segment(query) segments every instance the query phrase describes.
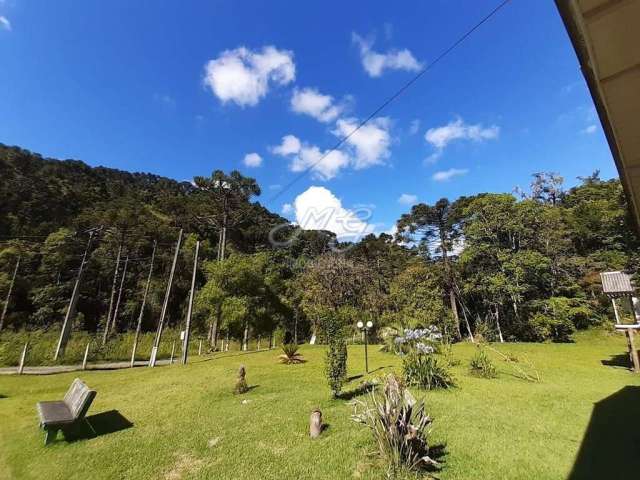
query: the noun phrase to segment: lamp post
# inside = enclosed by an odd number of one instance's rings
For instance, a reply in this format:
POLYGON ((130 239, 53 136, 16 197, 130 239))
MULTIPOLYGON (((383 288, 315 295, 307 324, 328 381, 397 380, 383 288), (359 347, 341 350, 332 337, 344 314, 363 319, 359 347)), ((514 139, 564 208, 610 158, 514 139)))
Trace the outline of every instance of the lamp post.
POLYGON ((367 374, 369 373, 368 362, 368 334, 369 330, 373 327, 373 323, 371 321, 367 321, 365 325, 362 321, 358 321, 357 326, 363 333, 364 337, 365 353, 365 369, 367 374))

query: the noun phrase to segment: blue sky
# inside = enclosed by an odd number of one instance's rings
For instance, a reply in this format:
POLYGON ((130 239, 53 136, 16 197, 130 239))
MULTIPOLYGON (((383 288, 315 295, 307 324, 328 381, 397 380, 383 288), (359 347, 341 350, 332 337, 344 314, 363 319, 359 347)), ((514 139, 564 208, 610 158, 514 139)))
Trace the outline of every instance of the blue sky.
MULTIPOLYGON (((575 177, 600 169, 605 179, 618 175, 576 59, 552 0, 514 0, 388 107, 350 143, 301 177, 301 173, 388 97, 498 4, 497 0, 443 0, 404 2, 173 1, 89 0, 0 0, 0 141, 57 158, 72 158, 120 169, 152 172, 184 181, 217 169, 236 169, 257 178, 264 191, 259 200, 276 212, 298 221, 312 208, 332 207, 349 217, 349 210, 366 207, 372 214, 361 224, 374 231, 388 230, 413 200, 428 202, 486 191, 509 192, 517 185, 527 186, 532 172, 550 170, 565 176, 568 187, 576 183, 575 177)), ((343 228, 335 218, 326 225, 336 230, 343 228)))

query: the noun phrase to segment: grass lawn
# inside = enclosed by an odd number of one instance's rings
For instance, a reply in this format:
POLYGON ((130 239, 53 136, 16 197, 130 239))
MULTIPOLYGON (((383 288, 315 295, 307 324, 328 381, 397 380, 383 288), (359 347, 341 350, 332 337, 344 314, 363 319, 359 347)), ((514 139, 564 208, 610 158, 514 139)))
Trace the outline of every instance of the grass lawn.
MULTIPOLYGON (((323 373, 324 347, 302 347, 307 364, 287 366, 276 363, 277 350, 246 354, 230 353, 215 357, 194 357, 191 365, 84 373, 79 375, 99 393, 90 411, 99 436, 70 442, 60 439, 49 447, 43 445, 44 434, 37 429, 35 402, 61 398, 77 373, 35 377, 0 377, 0 478, 35 479, 99 478, 112 479, 219 479, 384 478, 384 472, 368 454, 374 448, 369 431, 349 419, 352 408, 346 400, 331 400, 323 373), (329 427, 318 440, 311 441, 307 435, 309 412, 319 406, 329 427), (231 394, 237 367, 244 363, 251 391, 239 397, 231 394), (124 417, 134 425, 118 431, 114 420, 124 417)), ((453 369, 459 386, 449 391, 413 392, 424 396, 434 420, 432 444, 445 444, 444 468, 435 475, 442 479, 492 479, 633 478, 640 474, 637 461, 640 454, 640 378, 620 366, 602 364, 618 357, 624 360, 626 345, 623 336, 596 331, 577 334, 575 344, 511 344, 497 347, 505 353, 528 357, 542 376, 541 383, 530 383, 516 377, 508 365, 496 359, 500 377, 490 380, 469 376, 467 363, 473 352, 472 344, 455 345, 454 353, 460 364, 453 369)), ((374 376, 399 368, 398 358, 371 348, 369 362, 374 376)), ((363 347, 349 347, 349 375, 358 376, 364 369, 363 347)), ((364 378, 353 379, 345 390, 355 389, 364 378)))

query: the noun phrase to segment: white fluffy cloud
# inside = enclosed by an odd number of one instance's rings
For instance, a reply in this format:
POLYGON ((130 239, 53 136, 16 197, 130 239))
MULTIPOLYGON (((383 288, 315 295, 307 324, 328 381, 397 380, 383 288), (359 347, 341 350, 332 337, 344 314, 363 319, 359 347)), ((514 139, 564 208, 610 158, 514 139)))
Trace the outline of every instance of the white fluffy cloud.
POLYGON ((337 176, 342 169, 349 167, 357 170, 384 163, 390 155, 391 133, 391 120, 386 117, 379 117, 371 121, 357 130, 359 123, 357 119, 338 119, 332 133, 340 139, 348 137, 341 149, 335 150, 322 150, 316 146, 303 142, 294 135, 287 135, 283 137, 280 145, 270 147, 270 151, 275 154, 289 159, 289 170, 296 172, 311 170, 314 179, 329 180, 337 176))
POLYGON ((276 154, 290 159, 289 169, 294 172, 302 172, 307 170, 311 170, 313 178, 324 180, 329 180, 335 177, 341 169, 347 167, 350 162, 349 156, 340 150, 328 151, 322 151, 316 146, 304 144, 294 135, 287 135, 282 138, 281 144, 271 148, 271 151, 276 154))
POLYGON ((439 171, 433 174, 432 179, 439 182, 447 181, 454 177, 464 175, 468 173, 469 169, 461 169, 452 168, 443 171, 439 171))
POLYGON ((282 138, 282 141, 280 145, 271 148, 271 151, 275 154, 285 156, 296 154, 301 150, 301 143, 299 139, 293 135, 287 135, 282 138))
POLYGON ((413 55, 408 49, 396 50, 390 50, 384 53, 377 52, 372 49, 373 41, 367 40, 353 32, 352 37, 353 42, 357 44, 360 50, 362 64, 366 72, 372 77, 380 77, 386 69, 393 70, 418 71, 424 67, 413 55))
POLYGON ((303 145, 299 153, 291 159, 290 168, 293 172, 301 172, 311 169, 313 178, 325 180, 329 180, 337 176, 340 170, 348 166, 350 161, 349 156, 340 150, 328 151, 322 151, 316 146, 303 145))
POLYGON ((405 205, 413 205, 417 203, 418 199, 417 195, 404 193, 398 198, 398 203, 405 205))
MULTIPOLYGON (((353 151, 353 168, 358 169, 363 169, 375 165, 382 164, 390 155, 389 149, 391 141, 390 131, 391 123, 389 117, 379 117, 369 122, 354 133, 347 139, 346 143, 353 151)), ((336 128, 333 133, 340 138, 350 135, 358 126, 358 121, 355 119, 341 119, 336 122, 336 128)))
POLYGON ((221 101, 222 103, 233 102, 241 106, 254 106, 267 94, 271 85, 285 85, 295 80, 295 65, 293 61, 293 52, 285 50, 279 50, 272 46, 264 46, 261 51, 253 51, 243 47, 224 51, 215 59, 209 61, 205 66, 205 75, 204 82, 221 101))
POLYGON ((440 150, 444 149, 450 142, 457 140, 464 140, 481 141, 494 139, 498 138, 501 129, 495 125, 485 128, 481 124, 471 125, 466 124, 460 117, 458 119, 443 126, 429 129, 425 134, 425 140, 436 148, 440 150))
POLYGON ((261 166, 263 160, 261 156, 259 154, 255 153, 250 153, 246 155, 245 156, 243 160, 244 165, 248 167, 257 167, 261 166))
POLYGON ((596 132, 597 130, 597 126, 595 125, 589 125, 581 131, 581 133, 586 134, 592 134, 596 132))
POLYGON ((294 112, 309 115, 321 122, 330 122, 336 119, 342 111, 342 106, 336 105, 332 96, 321 94, 317 89, 311 88, 306 88, 301 90, 295 89, 291 101, 291 107, 294 112))
POLYGON ((286 203, 282 205, 282 209, 281 210, 284 215, 287 215, 293 213, 294 209, 292 205, 290 203, 286 203))
POLYGON ((4 16, 0 16, 0 27, 1 27, 9 31, 11 31, 11 24, 9 20, 4 16))
POLYGON ((355 241, 374 231, 374 226, 366 222, 371 212, 367 210, 355 211, 346 209, 342 206, 342 202, 329 190, 323 187, 312 186, 295 198, 294 205, 296 221, 300 227, 306 230, 326 230, 334 232, 340 240, 345 241, 350 240, 355 241))

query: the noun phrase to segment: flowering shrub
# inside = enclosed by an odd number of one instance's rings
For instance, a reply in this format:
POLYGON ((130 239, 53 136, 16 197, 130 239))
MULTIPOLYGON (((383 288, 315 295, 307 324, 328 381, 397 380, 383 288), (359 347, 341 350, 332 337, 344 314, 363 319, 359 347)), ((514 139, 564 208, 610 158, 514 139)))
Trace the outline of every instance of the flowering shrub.
POLYGON ((454 385, 454 380, 449 370, 450 362, 436 354, 441 351, 443 336, 435 325, 420 329, 405 329, 404 334, 394 339, 396 353, 403 356, 403 373, 406 384, 425 389, 446 388, 454 385))
POLYGON ((395 349, 395 353, 400 354, 407 354, 413 351, 420 353, 427 354, 438 352, 443 337, 436 326, 432 325, 426 328, 405 329, 404 334, 394 338, 395 349))
POLYGON ((403 357, 403 372, 405 381, 409 385, 428 390, 443 388, 447 388, 455 386, 455 381, 450 371, 449 365, 442 357, 431 354, 421 354, 417 352, 413 352, 403 357))

